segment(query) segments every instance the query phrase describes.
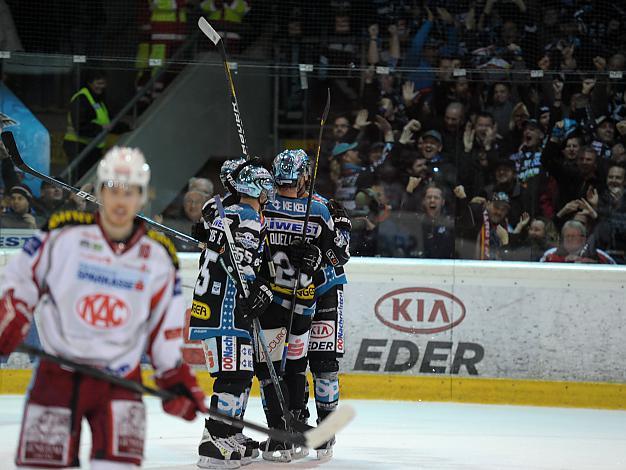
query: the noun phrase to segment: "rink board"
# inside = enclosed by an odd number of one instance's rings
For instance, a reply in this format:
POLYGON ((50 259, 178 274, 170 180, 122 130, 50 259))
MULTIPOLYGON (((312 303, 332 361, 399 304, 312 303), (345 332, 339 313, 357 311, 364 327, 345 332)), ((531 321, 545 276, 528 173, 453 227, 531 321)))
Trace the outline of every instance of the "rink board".
MULTIPOLYGON (((626 268, 597 266, 457 261, 362 259, 352 259, 346 268, 349 283, 345 290, 343 337, 346 353, 342 361, 342 397, 516 404, 626 409, 626 381, 622 358, 626 357, 625 326, 623 307, 626 268)), ((0 370, 0 393, 22 393, 28 382, 30 370, 0 370)), ((184 292, 189 301, 197 272, 197 255, 181 255, 184 292)), ((198 345, 188 344, 185 357, 196 363, 201 356, 198 345)), ((210 387, 208 374, 198 366, 203 387, 210 387)), ((327 337, 337 341, 336 333, 327 337)))

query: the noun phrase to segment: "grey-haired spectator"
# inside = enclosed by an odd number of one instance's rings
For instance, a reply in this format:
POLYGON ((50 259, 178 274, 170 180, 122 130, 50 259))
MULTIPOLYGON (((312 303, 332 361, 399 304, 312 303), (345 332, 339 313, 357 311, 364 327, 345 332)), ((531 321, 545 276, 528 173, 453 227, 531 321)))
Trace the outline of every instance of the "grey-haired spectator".
POLYGON ((194 190, 206 194, 209 198, 213 196, 214 192, 214 185, 212 181, 206 178, 194 177, 189 179, 188 186, 188 191, 192 191, 194 190))
POLYGON ((561 244, 556 248, 552 248, 546 251, 540 260, 542 262, 579 263, 608 264, 616 264, 615 260, 608 254, 602 250, 594 247, 593 241, 587 239, 587 231, 584 225, 578 221, 573 220, 565 223, 561 231, 561 244))
POLYGON ((15 185, 8 191, 9 201, 9 208, 0 218, 0 227, 5 228, 37 229, 35 217, 33 216, 31 207, 33 199, 33 194, 28 186, 22 185, 15 185))

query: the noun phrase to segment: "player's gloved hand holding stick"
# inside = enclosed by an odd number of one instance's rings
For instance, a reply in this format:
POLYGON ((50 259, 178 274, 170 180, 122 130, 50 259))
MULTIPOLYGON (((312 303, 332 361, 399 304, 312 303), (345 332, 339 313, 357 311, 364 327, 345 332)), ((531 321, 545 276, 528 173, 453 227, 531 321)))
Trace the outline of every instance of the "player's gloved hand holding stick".
POLYGON ((250 287, 250 291, 248 297, 240 296, 237 300, 236 308, 243 317, 247 319, 252 319, 257 318, 266 310, 273 300, 273 293, 272 293, 269 281, 259 276, 257 276, 254 282, 250 287))
POLYGON ((171 392, 175 396, 169 399, 164 399, 162 405, 165 412, 189 421, 194 421, 197 412, 205 414, 209 412, 204 403, 205 396, 202 390, 198 386, 196 378, 191 372, 188 365, 183 363, 177 367, 167 371, 155 379, 156 384, 162 389, 171 392))
POLYGON ((300 272, 310 277, 318 271, 322 263, 322 257, 320 249, 316 246, 300 239, 295 239, 290 246, 290 253, 289 258, 294 267, 300 270, 300 272))

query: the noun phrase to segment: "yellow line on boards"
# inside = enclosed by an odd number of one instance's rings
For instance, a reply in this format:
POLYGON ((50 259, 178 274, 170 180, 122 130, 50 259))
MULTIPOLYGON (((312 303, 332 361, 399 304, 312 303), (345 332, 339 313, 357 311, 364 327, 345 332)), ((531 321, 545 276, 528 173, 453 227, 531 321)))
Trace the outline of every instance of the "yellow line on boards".
MULTIPOLYGON (((626 410, 626 384, 595 382, 567 382, 455 377, 444 376, 438 377, 362 374, 341 374, 340 378, 341 398, 370 399, 501 404, 612 409, 626 410)), ((24 394, 31 379, 31 369, 0 369, 0 394, 24 394)), ((197 373, 200 386, 208 393, 211 389, 212 380, 206 371, 200 369, 197 373)), ((145 385, 154 386, 152 370, 142 370, 145 385)), ((252 395, 259 396, 258 383, 255 379, 252 389, 252 395)))

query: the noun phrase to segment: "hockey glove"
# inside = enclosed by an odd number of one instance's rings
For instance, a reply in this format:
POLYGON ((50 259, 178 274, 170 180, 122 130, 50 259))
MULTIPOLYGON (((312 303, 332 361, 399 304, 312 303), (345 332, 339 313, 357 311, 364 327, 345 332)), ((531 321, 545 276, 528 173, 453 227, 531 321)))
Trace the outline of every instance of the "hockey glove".
POLYGON ((197 412, 206 413, 207 409, 204 403, 205 395, 198 385, 195 376, 187 364, 183 363, 176 367, 165 372, 160 376, 155 379, 156 384, 161 388, 176 394, 175 398, 163 401, 162 405, 165 412, 172 415, 177 416, 189 421, 194 420, 197 412))
POLYGON ((265 279, 259 276, 257 276, 250 289, 249 295, 247 298, 239 297, 237 300, 237 309, 242 316, 247 319, 252 319, 261 316, 271 303, 273 299, 273 294, 271 290, 270 283, 265 279))
POLYGON ((308 276, 312 276, 320 268, 322 260, 321 251, 317 246, 304 241, 300 239, 295 239, 290 246, 290 253, 289 257, 291 264, 300 270, 300 272, 308 276))
POLYGON ((32 319, 32 315, 25 302, 15 298, 13 289, 10 289, 0 300, 0 355, 7 355, 14 351, 17 346, 23 341, 30 327, 32 319))
POLYGON ((328 201, 327 206, 332 217, 335 227, 342 231, 350 232, 352 225, 348 213, 344 207, 338 202, 333 199, 328 201))

